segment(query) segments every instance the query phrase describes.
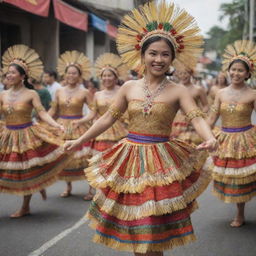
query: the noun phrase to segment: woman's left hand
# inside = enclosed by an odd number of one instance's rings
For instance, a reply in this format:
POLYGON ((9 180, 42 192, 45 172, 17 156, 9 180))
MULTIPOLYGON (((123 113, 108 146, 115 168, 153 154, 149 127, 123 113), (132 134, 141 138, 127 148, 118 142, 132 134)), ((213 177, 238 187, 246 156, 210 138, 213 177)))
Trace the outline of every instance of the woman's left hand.
POLYGON ((59 124, 57 124, 56 128, 62 130, 60 131, 64 132, 64 126, 59 124))
POLYGON ((218 146, 218 142, 215 138, 211 138, 213 139, 210 139, 204 142, 197 146, 197 149, 200 150, 206 150, 206 149, 210 151, 211 152, 216 150, 218 146))

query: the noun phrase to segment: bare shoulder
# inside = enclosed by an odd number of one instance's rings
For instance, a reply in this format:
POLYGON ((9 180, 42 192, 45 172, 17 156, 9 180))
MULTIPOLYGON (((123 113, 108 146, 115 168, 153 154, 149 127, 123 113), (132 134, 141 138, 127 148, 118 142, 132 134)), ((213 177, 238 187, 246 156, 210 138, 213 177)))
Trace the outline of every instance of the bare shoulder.
POLYGON ((27 93, 31 95, 33 97, 37 97, 38 95, 38 94, 35 90, 31 89, 27 89, 27 93))

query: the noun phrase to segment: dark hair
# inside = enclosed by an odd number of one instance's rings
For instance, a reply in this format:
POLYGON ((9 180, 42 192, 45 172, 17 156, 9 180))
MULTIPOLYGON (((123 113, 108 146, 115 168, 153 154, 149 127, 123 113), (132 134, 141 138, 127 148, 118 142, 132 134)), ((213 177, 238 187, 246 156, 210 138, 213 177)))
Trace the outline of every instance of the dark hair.
POLYGON ((80 76, 82 75, 82 73, 80 69, 75 65, 72 64, 68 66, 65 68, 65 72, 66 74, 69 67, 73 67, 76 68, 80 76))
POLYGON ((93 84, 94 88, 99 89, 99 82, 95 80, 94 80, 92 77, 89 81, 93 84))
POLYGON ((45 70, 44 73, 49 75, 50 77, 54 77, 55 80, 57 80, 57 73, 55 71, 51 70, 45 70))
POLYGON ((141 51, 141 55, 144 55, 145 53, 145 52, 152 43, 157 42, 162 40, 166 42, 169 47, 171 51, 172 56, 172 60, 176 59, 175 58, 175 51, 173 46, 171 42, 167 39, 163 37, 159 36, 153 36, 146 40, 142 46, 141 51))
POLYGON ((229 71, 232 65, 236 63, 240 63, 243 64, 243 65, 248 73, 249 73, 249 77, 245 79, 247 81, 251 76, 250 68, 246 62, 240 59, 236 59, 234 60, 230 63, 228 67, 228 71, 229 71))
POLYGON ((24 84, 26 88, 31 89, 33 89, 33 85, 31 85, 28 81, 28 77, 25 71, 20 65, 13 63, 9 66, 12 66, 16 68, 16 70, 21 74, 19 75, 23 75, 25 76, 23 81, 23 85, 24 84))

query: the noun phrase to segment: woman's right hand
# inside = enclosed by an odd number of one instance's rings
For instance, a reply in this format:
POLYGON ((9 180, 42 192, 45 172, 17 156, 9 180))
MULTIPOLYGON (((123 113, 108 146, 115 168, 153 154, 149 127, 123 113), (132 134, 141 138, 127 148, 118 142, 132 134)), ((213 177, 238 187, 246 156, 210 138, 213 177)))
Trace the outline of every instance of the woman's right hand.
POLYGON ((70 152, 74 151, 76 148, 80 146, 82 142, 78 139, 76 140, 69 140, 64 143, 64 148, 65 152, 69 153, 70 152))

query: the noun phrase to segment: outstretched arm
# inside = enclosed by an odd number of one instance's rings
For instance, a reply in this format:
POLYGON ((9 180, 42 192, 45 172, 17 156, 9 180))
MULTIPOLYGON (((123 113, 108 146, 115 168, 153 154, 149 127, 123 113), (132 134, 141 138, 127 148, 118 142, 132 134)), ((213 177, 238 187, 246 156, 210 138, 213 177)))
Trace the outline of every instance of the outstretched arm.
POLYGON ((62 126, 57 123, 46 111, 42 105, 39 97, 37 93, 33 91, 33 96, 32 103, 34 108, 37 112, 40 118, 47 123, 52 126, 58 128, 62 129, 62 126))
POLYGON ((205 142, 198 146, 198 148, 203 149, 203 148, 208 149, 215 149, 216 145, 216 140, 213 135, 209 126, 206 122, 202 116, 202 112, 199 110, 189 92, 186 88, 182 88, 181 90, 180 97, 180 103, 181 107, 186 114, 187 118, 190 120, 196 131, 205 141, 205 142))
POLYGON ((121 87, 116 96, 114 102, 110 107, 108 111, 95 122, 86 133, 84 133, 81 137, 74 141, 66 142, 65 145, 65 149, 69 151, 72 150, 77 147, 81 144, 86 141, 88 141, 96 137, 105 131, 110 127, 112 126, 115 121, 119 118, 122 113, 124 113, 127 107, 127 102, 126 95, 127 85, 126 87, 125 85, 121 87))

